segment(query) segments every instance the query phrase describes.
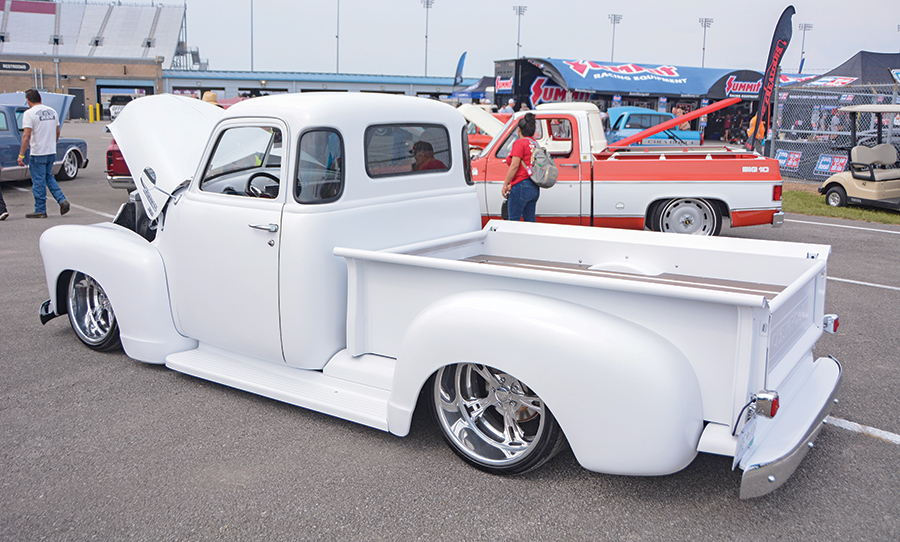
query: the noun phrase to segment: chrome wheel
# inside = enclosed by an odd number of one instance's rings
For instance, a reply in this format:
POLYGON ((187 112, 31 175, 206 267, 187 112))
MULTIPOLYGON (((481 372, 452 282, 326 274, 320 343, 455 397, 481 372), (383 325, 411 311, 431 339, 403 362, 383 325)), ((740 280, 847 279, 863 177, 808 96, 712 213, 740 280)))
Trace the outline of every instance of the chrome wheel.
POLYGON ((721 227, 721 216, 714 206, 703 199, 685 198, 671 200, 658 206, 659 211, 654 226, 657 231, 673 233, 713 236, 719 234, 721 227))
POLYGON ((67 312, 73 329, 80 340, 88 346, 94 349, 103 351, 118 348, 120 344, 118 325, 110 302, 103 288, 91 277, 80 272, 73 272, 69 282, 67 312))
POLYGON ((457 454, 471 464, 483 470, 499 474, 516 474, 537 468, 558 452, 565 440, 555 420, 542 400, 526 385, 511 375, 484 365, 460 364, 442 368, 434 377, 431 404, 433 413, 446 440, 457 454))
POLYGON ((77 176, 79 167, 79 161, 74 151, 68 151, 64 157, 62 165, 58 174, 59 179, 64 180, 68 180, 73 179, 77 176))

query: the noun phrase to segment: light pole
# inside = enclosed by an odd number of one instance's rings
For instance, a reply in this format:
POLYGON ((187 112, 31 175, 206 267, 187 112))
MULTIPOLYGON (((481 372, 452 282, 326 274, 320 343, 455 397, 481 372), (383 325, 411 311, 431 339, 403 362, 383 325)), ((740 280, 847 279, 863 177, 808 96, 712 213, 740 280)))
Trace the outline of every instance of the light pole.
POLYGON ((705 67, 705 46, 707 29, 711 26, 713 22, 713 18, 700 18, 699 21, 700 24, 703 28, 703 39, 702 58, 701 67, 705 67))
POLYGON ((610 62, 613 62, 614 58, 615 33, 616 25, 620 23, 622 19, 622 14, 609 14, 608 16, 611 23, 613 27, 612 37, 612 41, 611 58, 610 62))
POLYGON ((339 33, 340 11, 340 0, 337 0, 337 5, 336 28, 336 73, 339 73, 339 33))
POLYGON ((421 0, 422 4, 426 11, 426 16, 425 39, 425 76, 427 76, 427 70, 428 48, 428 17, 429 11, 432 7, 434 3, 434 0, 421 0))
POLYGON ((251 0, 250 3, 250 48, 251 72, 255 71, 254 70, 254 52, 253 48, 254 42, 253 29, 254 31, 253 18, 253 0, 251 0))
POLYGON ((802 31, 803 35, 801 49, 801 59, 799 68, 798 73, 801 74, 805 59, 805 36, 807 31, 811 31, 813 28, 813 24, 809 23, 798 23, 798 30, 802 31))
POLYGON ((524 14, 527 9, 527 6, 522 5, 513 6, 514 11, 518 18, 517 48, 516 58, 520 58, 521 40, 520 38, 521 34, 521 18, 524 14))

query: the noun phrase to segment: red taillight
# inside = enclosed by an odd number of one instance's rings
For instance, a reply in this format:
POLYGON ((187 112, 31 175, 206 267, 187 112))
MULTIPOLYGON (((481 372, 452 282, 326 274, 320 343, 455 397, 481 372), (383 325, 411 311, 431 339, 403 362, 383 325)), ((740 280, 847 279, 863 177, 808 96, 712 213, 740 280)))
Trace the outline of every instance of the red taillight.
POLYGON ((834 314, 825 314, 823 321, 823 330, 828 333, 836 333, 838 329, 839 325, 839 319, 838 315, 834 314))
POLYGON ((756 413, 764 417, 769 418, 774 417, 778 410, 780 405, 779 395, 778 395, 777 391, 767 390, 762 390, 753 396, 752 400, 755 406, 756 413))
POLYGON ((781 185, 777 185, 773 187, 773 201, 782 201, 783 186, 781 185))

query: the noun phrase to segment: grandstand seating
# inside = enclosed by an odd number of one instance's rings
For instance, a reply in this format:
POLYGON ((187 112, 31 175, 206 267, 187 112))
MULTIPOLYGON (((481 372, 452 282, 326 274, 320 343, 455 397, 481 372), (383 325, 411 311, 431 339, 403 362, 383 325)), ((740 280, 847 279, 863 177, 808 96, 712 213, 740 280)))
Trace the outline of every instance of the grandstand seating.
POLYGON ((24 0, 0 0, 2 15, 0 54, 42 54, 65 56, 110 58, 152 58, 162 55, 170 64, 174 61, 185 15, 184 6, 175 4, 171 5, 130 4, 118 2, 90 3, 79 2, 24 0))

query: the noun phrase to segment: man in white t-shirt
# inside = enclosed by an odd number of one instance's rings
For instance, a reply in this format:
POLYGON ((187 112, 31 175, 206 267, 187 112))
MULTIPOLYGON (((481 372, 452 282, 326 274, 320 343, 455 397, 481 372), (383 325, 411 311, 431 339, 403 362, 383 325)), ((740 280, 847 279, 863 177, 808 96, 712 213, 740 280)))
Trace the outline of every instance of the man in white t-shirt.
POLYGON ((515 99, 509 99, 507 105, 499 110, 499 113, 508 114, 512 114, 515 112, 513 107, 515 104, 515 99))
POLYGON ((25 167, 25 154, 30 146, 31 151, 29 166, 33 187, 33 194, 35 202, 35 212, 26 214, 26 218, 46 218, 46 193, 48 189, 60 206, 60 214, 64 215, 69 211, 70 205, 54 178, 52 169, 55 160, 59 135, 59 119, 55 109, 42 105, 40 93, 34 89, 30 89, 24 94, 29 108, 23 115, 23 128, 22 143, 17 161, 20 166, 25 167))

